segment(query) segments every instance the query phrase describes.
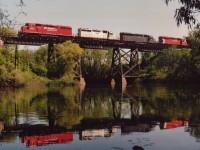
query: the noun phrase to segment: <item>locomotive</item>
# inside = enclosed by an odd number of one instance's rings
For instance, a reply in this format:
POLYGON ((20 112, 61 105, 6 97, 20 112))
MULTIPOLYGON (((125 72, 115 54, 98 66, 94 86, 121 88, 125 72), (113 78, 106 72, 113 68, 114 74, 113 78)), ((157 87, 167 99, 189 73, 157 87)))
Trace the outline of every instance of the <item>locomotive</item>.
POLYGON ((32 34, 49 35, 66 36, 72 36, 72 27, 68 26, 54 25, 45 24, 31 23, 26 23, 25 25, 21 27, 21 29, 20 33, 27 34, 32 34))
POLYGON ((188 46, 188 44, 186 40, 186 39, 177 38, 164 36, 159 36, 159 43, 166 44, 179 45, 188 46))
MULTIPOLYGON (((22 36, 28 34, 46 36, 59 36, 72 37, 72 28, 71 26, 51 25, 47 24, 31 23, 26 23, 25 25, 21 27, 21 31, 19 32, 19 36, 22 36)), ((99 39, 118 40, 117 36, 112 32, 105 30, 101 30, 85 28, 79 28, 78 31, 78 37, 86 38, 99 39)), ((137 34, 122 32, 120 32, 120 42, 123 43, 131 42, 140 43, 157 43, 155 39, 152 36, 144 34, 137 34)), ((165 44, 177 45, 188 46, 188 44, 186 40, 184 39, 171 37, 165 36, 159 36, 158 41, 158 43, 165 44)))
POLYGON ((151 36, 150 35, 140 34, 136 34, 121 32, 120 35, 120 41, 123 42, 129 42, 144 43, 156 43, 155 39, 151 36))
POLYGON ((100 30, 85 28, 79 28, 78 31, 78 36, 81 37, 91 38, 106 39, 113 40, 117 39, 117 36, 113 33, 109 31, 105 30, 100 30))

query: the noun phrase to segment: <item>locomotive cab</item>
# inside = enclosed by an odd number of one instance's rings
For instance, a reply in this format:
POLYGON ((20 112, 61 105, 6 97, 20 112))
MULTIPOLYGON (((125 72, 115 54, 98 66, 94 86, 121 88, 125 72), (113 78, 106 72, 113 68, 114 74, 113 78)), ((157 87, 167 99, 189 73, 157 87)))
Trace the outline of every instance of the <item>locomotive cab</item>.
POLYGON ((188 46, 188 42, 186 37, 185 36, 182 40, 182 45, 187 46, 188 46))
POLYGON ((34 32, 35 28, 35 24, 30 23, 26 23, 25 25, 21 27, 21 32, 34 32))

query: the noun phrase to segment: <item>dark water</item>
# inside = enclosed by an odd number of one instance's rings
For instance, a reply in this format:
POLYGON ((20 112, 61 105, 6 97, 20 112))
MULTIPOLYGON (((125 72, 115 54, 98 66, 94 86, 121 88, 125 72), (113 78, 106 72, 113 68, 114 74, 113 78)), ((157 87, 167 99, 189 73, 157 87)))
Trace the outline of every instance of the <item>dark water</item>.
POLYGON ((12 91, 6 90, 0 90, 0 150, 6 150, 11 149, 20 150, 27 149, 52 150, 56 149, 63 150, 130 150, 137 146, 141 147, 146 150, 200 150, 200 91, 199 87, 180 87, 158 86, 144 86, 128 87, 125 89, 113 89, 110 87, 89 87, 81 88, 77 87, 57 88, 52 88, 24 89, 12 91))

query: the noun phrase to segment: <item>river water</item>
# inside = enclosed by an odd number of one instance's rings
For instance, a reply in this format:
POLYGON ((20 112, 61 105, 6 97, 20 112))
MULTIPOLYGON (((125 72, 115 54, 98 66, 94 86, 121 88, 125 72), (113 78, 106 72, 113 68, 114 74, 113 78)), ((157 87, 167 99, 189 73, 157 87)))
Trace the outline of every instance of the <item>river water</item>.
POLYGON ((139 85, 125 88, 97 87, 93 86, 79 87, 68 87, 64 88, 54 87, 42 87, 35 89, 5 90, 0 90, 0 150, 7 150, 13 149, 18 150, 29 149, 48 150, 54 149, 63 150, 129 150, 138 150, 138 148, 146 150, 200 150, 200 88, 194 86, 188 87, 180 86, 180 87, 157 85, 151 85, 139 86, 139 85))

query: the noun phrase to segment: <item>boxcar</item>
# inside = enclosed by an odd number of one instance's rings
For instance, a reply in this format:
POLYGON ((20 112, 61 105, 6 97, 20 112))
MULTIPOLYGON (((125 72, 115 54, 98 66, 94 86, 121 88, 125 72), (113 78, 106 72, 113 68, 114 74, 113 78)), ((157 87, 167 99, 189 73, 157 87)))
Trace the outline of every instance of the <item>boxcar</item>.
POLYGON ((117 39, 116 35, 113 33, 109 31, 105 30, 100 30, 85 28, 79 28, 78 31, 78 36, 81 37, 91 38, 106 39, 117 39))
POLYGON ((144 43, 154 43, 156 42, 154 38, 152 36, 143 34, 136 34, 121 32, 120 34, 120 38, 121 42, 129 42, 144 43))
POLYGON ((177 38, 173 37, 161 36, 159 36, 159 43, 165 44, 180 45, 188 46, 188 44, 186 40, 186 39, 177 38))
POLYGON ((53 35, 68 36, 72 36, 72 27, 68 26, 54 25, 45 24, 31 23, 26 23, 25 25, 21 27, 21 31, 19 32, 24 33, 40 34, 43 35, 53 35))

